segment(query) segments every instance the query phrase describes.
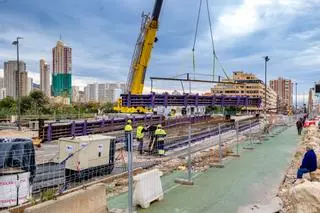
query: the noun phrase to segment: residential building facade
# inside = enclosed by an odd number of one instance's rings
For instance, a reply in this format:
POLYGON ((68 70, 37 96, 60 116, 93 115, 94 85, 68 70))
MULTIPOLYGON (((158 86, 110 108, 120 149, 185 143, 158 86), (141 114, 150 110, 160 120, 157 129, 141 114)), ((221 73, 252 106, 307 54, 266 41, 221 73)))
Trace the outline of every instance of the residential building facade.
POLYGON ((125 87, 125 84, 121 83, 106 83, 100 84, 97 83, 93 84, 89 84, 85 87, 84 91, 85 101, 88 102, 92 101, 95 102, 99 102, 103 103, 108 102, 116 102, 117 100, 123 92, 123 88, 125 87))
POLYGON ((48 97, 52 96, 51 95, 50 77, 50 67, 43 58, 42 60, 41 58, 40 63, 40 88, 43 93, 48 97))
POLYGON ((0 88, 0 100, 4 99, 7 95, 6 94, 6 88, 0 88))
POLYGON ((293 85, 291 80, 279 77, 279 78, 275 80, 272 80, 268 83, 270 83, 270 87, 277 93, 278 99, 278 109, 281 111, 286 111, 290 109, 292 107, 293 103, 293 85))
POLYGON ((27 96, 29 94, 28 91, 28 73, 25 71, 21 71, 20 74, 20 85, 19 83, 20 89, 20 95, 23 96, 27 96))
MULTIPOLYGON (((18 96, 18 89, 20 89, 20 93, 22 95, 23 95, 23 91, 21 91, 21 89, 23 89, 25 85, 21 85, 20 83, 20 88, 18 88, 17 80, 17 61, 6 61, 8 62, 4 62, 4 88, 6 88, 6 96, 10 96, 14 98, 15 100, 18 96)), ((19 64, 19 72, 20 70, 19 76, 21 76, 21 72, 25 72, 22 76, 25 76, 26 71, 26 63, 22 61, 20 61, 19 64)))
POLYGON ((27 95, 29 95, 33 89, 33 79, 30 77, 28 77, 27 88, 27 95))
MULTIPOLYGON (((246 96, 258 98, 261 98, 262 103, 260 108, 254 107, 248 107, 247 109, 252 111, 263 110, 265 105, 265 85, 263 81, 257 78, 254 74, 250 73, 246 73, 241 71, 234 71, 232 79, 222 80, 222 83, 217 83, 214 88, 211 89, 212 93, 219 95, 236 96, 246 96)), ((275 111, 277 104, 277 95, 275 91, 269 87, 267 87, 267 101, 266 106, 267 110, 271 111, 275 111)))
POLYGON ((72 86, 72 103, 76 103, 80 102, 79 97, 79 93, 80 89, 79 86, 72 86))

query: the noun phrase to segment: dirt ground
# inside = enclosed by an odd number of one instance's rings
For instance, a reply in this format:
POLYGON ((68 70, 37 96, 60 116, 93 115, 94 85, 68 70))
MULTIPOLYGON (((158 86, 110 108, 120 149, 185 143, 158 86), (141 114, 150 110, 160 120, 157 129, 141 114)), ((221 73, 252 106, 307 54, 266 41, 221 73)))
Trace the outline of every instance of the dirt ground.
POLYGON ((22 131, 20 131, 13 129, 7 129, 3 130, 0 130, 0 137, 19 137, 30 138, 34 137, 37 133, 26 129, 22 129, 22 131))

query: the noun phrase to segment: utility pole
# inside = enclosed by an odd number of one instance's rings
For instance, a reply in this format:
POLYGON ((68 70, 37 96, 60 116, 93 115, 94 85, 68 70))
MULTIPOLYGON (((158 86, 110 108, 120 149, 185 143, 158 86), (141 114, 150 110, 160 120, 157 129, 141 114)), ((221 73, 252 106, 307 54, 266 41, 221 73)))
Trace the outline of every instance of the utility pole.
POLYGON ((271 59, 267 56, 264 57, 265 63, 265 96, 264 100, 265 98, 264 105, 264 116, 266 120, 266 113, 267 107, 266 109, 267 103, 267 62, 271 59))
POLYGON ((16 80, 16 91, 18 102, 17 112, 18 118, 17 124, 19 132, 20 130, 21 132, 21 102, 20 85, 20 77, 19 54, 19 39, 24 39, 21 37, 17 37, 15 41, 12 42, 12 45, 16 45, 17 49, 17 63, 16 80))
POLYGON ((297 112, 297 93, 298 89, 297 91, 298 84, 299 83, 295 82, 295 91, 296 89, 295 93, 295 97, 296 95, 295 100, 295 104, 296 114, 297 112))

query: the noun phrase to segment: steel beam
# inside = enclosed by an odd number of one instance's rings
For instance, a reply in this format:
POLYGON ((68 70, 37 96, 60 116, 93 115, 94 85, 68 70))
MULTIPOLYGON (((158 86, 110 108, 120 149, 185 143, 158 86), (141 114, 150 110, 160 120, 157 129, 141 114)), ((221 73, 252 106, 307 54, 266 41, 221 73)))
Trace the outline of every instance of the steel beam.
POLYGON ((170 95, 166 93, 164 94, 158 94, 153 93, 144 95, 122 94, 121 96, 122 100, 122 106, 133 107, 140 107, 171 106, 185 106, 183 107, 192 106, 243 106, 248 107, 246 106, 260 107, 261 103, 261 98, 256 98, 245 96, 223 96, 225 95, 218 96, 212 95, 214 96, 201 96, 197 94, 195 95, 191 95, 187 94, 183 95, 170 95))

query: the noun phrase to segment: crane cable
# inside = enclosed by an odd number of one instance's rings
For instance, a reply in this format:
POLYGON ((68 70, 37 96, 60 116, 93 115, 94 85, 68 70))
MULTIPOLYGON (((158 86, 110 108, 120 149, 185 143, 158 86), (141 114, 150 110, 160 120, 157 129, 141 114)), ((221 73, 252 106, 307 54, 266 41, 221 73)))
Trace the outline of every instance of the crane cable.
MULTIPOLYGON (((213 62, 213 79, 214 81, 215 73, 215 60, 217 60, 223 72, 227 79, 229 79, 229 78, 224 68, 217 55, 216 54, 215 49, 213 36, 212 29, 212 24, 211 17, 208 0, 206 0, 206 4, 208 17, 210 32, 211 42, 212 46, 213 62)), ((202 0, 200 0, 200 2, 197 17, 196 28, 194 38, 193 46, 192 51, 193 62, 193 66, 194 80, 195 78, 195 72, 196 68, 195 61, 195 49, 198 32, 200 16, 202 4, 202 0)))
POLYGON ((213 61, 213 79, 214 81, 215 73, 215 59, 217 60, 223 72, 227 78, 228 80, 229 78, 227 74, 218 57, 216 54, 215 49, 213 36, 212 29, 211 15, 210 12, 208 0, 206 0, 207 11, 209 24, 211 40, 212 45, 213 61))
POLYGON ((212 27, 211 18, 210 11, 209 7, 208 0, 206 0, 207 12, 209 24, 210 34, 212 47, 213 61, 213 68, 212 66, 213 72, 213 82, 215 79, 215 58, 216 60, 215 55, 216 55, 215 52, 214 42, 213 38, 212 27))
POLYGON ((198 32, 199 22, 201 10, 202 4, 202 0, 200 0, 200 2, 198 12, 196 26, 195 34, 194 39, 192 51, 193 62, 193 66, 194 78, 195 80, 195 68, 196 70, 195 65, 195 51, 194 53, 195 49, 197 36, 198 32))

